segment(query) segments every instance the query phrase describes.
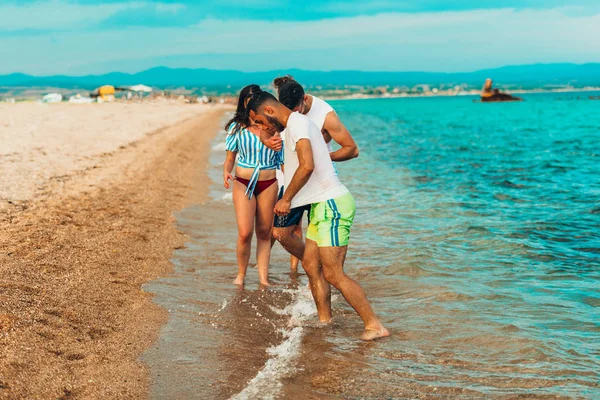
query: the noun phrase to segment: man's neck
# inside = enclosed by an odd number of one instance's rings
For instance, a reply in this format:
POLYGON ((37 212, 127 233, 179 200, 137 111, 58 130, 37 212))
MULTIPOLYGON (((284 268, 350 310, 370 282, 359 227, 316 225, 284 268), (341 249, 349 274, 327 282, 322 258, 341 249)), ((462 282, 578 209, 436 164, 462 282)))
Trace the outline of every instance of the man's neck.
POLYGON ((292 113, 292 111, 285 107, 282 107, 281 110, 281 119, 280 121, 282 125, 286 128, 287 128, 288 121, 290 116, 292 113))
POLYGON ((303 114, 305 115, 309 113, 312 107, 314 98, 312 95, 307 95, 306 107, 303 114))

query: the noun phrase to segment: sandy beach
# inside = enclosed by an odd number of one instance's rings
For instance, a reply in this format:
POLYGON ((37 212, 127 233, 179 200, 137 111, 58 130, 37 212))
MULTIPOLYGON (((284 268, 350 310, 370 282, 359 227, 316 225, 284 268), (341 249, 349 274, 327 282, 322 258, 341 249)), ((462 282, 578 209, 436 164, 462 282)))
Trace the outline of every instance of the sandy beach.
POLYGON ((225 108, 163 102, 142 104, 60 105, 22 104, 0 106, 0 224, 0 398, 46 399, 51 398, 146 398, 150 374, 137 358, 155 339, 168 313, 152 303, 151 296, 141 290, 141 285, 171 271, 171 251, 182 246, 185 237, 174 228, 172 212, 204 197, 206 185, 190 184, 207 180, 205 166, 210 142, 219 128, 225 108))
POLYGON ((43 192, 55 183, 86 170, 95 168, 105 156, 145 137, 150 133, 183 120, 196 116, 204 110, 202 106, 163 101, 154 103, 137 103, 127 104, 119 103, 76 105, 63 103, 50 105, 33 103, 7 104, 0 104, 0 175, 4 178, 0 187, 0 201, 18 201, 29 200, 43 192))

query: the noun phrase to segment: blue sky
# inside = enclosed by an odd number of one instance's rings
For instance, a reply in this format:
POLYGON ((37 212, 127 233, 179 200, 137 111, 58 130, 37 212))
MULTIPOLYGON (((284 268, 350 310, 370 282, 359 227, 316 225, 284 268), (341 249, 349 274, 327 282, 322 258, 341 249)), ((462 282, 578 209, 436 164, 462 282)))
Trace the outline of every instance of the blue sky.
POLYGON ((96 1, 92 0, 1 0, 0 9, 0 73, 21 72, 37 75, 103 73, 113 71, 134 72, 160 65, 175 67, 197 67, 251 71, 290 68, 321 70, 349 69, 393 71, 468 71, 506 65, 557 62, 600 62, 600 1, 596 0, 477 0, 319 1, 230 0, 212 1, 162 0, 96 1))

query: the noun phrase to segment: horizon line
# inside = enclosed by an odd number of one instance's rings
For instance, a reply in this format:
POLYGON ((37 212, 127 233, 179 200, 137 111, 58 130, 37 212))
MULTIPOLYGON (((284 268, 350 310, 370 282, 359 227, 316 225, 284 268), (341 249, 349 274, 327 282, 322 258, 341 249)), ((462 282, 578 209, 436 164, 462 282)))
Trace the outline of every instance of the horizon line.
POLYGON ((145 72, 157 69, 178 70, 202 70, 228 72, 248 74, 294 71, 324 73, 347 72, 374 73, 386 74, 403 73, 443 74, 453 75, 458 74, 469 74, 514 67, 544 66, 555 65, 570 65, 574 66, 595 65, 600 65, 600 62, 585 62, 581 63, 565 62, 539 62, 541 63, 521 64, 511 64, 469 71, 453 72, 414 70, 402 70, 392 71, 370 70, 348 69, 324 70, 293 68, 294 67, 267 70, 251 71, 244 71, 232 69, 220 69, 200 67, 171 67, 159 65, 130 73, 116 70, 98 74, 76 75, 57 74, 49 75, 34 75, 21 72, 11 72, 0 75, 0 76, 21 75, 37 78, 47 78, 61 76, 76 78, 110 75, 111 74, 136 75, 145 72))

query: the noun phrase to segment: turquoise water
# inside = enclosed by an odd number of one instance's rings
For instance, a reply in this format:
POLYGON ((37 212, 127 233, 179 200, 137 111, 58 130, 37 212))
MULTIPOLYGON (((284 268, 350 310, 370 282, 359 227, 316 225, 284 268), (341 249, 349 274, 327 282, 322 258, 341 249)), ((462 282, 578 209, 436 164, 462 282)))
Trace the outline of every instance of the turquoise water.
POLYGON ((600 101, 587 100, 588 94, 542 94, 525 96, 525 103, 476 104, 471 97, 359 100, 330 102, 360 145, 359 159, 337 164, 340 177, 356 198, 357 212, 345 269, 363 286, 377 313, 393 335, 370 344, 359 341, 362 323, 340 294, 334 291, 332 324, 323 328, 317 320, 304 275, 290 275, 287 253, 275 246, 269 276, 274 285, 267 291, 259 289, 256 270, 250 268, 244 290, 234 289, 236 228, 230 194, 220 185, 224 133, 215 138, 210 170, 212 199, 178 213, 178 227, 190 237, 186 247, 175 254, 175 273, 146 287, 171 314, 157 345, 143 357, 153 370, 153 398, 309 398, 313 399, 482 398, 600 398, 600 125, 600 101))
POLYGON ((452 367, 446 373, 463 375, 454 384, 487 393, 531 391, 526 381, 541 387, 531 392, 598 397, 600 360, 600 101, 577 100, 577 95, 540 94, 527 96, 524 103, 485 104, 472 102, 469 98, 430 98, 342 101, 331 103, 358 142, 361 152, 359 161, 339 164, 341 178, 357 199, 358 213, 348 265, 374 297, 382 316, 410 337, 402 344, 403 352, 422 355, 434 364, 445 358, 452 367), (510 380, 515 387, 501 388, 510 380), (493 379, 482 371, 494 371, 493 379))

